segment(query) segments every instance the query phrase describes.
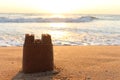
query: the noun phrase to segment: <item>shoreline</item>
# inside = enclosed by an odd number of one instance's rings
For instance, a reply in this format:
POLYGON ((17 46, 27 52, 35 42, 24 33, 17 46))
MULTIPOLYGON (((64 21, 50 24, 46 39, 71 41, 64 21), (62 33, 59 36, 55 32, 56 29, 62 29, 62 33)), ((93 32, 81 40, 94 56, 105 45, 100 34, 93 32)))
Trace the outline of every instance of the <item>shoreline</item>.
POLYGON ((33 80, 31 79, 48 80, 68 80, 66 79, 75 80, 108 80, 106 79, 113 80, 120 80, 120 64, 119 66, 120 60, 120 46, 53 46, 54 48, 54 61, 55 67, 59 69, 60 71, 61 72, 55 75, 40 76, 36 74, 32 76, 29 75, 29 76, 19 73, 20 70, 21 72, 22 66, 22 47, 15 47, 11 46, 13 47, 0 47, 0 80, 19 80, 26 79, 33 80), (22 75, 21 77, 19 76, 22 75))
MULTIPOLYGON (((77 46, 81 47, 90 46, 120 46, 120 45, 53 45, 54 47, 57 46, 66 46, 64 47, 69 46, 74 46, 72 47, 77 46)), ((24 47, 22 46, 0 46, 0 48, 5 47, 24 47)))

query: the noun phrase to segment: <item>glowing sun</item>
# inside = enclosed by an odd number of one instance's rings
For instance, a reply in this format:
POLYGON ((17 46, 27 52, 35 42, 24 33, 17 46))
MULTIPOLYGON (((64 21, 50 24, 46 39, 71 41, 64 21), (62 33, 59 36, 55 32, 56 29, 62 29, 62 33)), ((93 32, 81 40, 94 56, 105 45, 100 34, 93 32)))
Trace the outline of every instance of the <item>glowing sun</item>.
MULTIPOLYGON (((29 3, 31 7, 39 11, 39 10, 42 11, 40 10, 45 11, 49 13, 53 13, 57 14, 66 13, 70 12, 78 8, 78 4, 73 4, 74 2, 74 0, 35 0, 34 2, 31 0, 29 0, 29 3)), ((82 7, 82 4, 79 4, 79 7, 81 5, 82 7)))

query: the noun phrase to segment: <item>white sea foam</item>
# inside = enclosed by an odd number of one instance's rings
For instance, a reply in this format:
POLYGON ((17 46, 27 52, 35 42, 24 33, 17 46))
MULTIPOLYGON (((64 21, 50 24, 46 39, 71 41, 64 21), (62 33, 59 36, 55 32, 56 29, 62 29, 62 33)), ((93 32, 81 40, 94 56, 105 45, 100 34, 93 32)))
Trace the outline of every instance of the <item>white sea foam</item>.
POLYGON ((118 15, 115 16, 111 15, 112 16, 108 15, 73 15, 69 17, 69 16, 63 18, 45 17, 38 14, 39 15, 33 14, 0 14, 0 46, 22 46, 24 42, 24 37, 26 33, 33 34, 37 35, 36 36, 36 38, 40 38, 40 35, 43 33, 48 33, 52 35, 52 40, 54 45, 120 45, 120 16, 118 15))

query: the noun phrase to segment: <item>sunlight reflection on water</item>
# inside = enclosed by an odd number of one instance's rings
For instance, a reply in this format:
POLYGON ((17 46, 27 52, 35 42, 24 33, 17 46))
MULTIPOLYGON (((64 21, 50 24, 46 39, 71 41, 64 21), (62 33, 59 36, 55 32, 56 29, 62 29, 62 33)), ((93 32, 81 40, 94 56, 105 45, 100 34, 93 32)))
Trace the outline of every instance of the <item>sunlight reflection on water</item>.
POLYGON ((61 28, 66 27, 68 25, 65 23, 50 23, 49 25, 50 27, 61 28))
POLYGON ((31 34, 35 34, 35 38, 39 39, 41 38, 41 34, 45 34, 47 33, 51 35, 52 39, 54 45, 119 45, 120 43, 120 30, 119 25, 120 27, 120 21, 116 22, 104 21, 94 21, 96 22, 86 23, 4 23, 6 24, 0 23, 0 46, 22 46, 23 44, 24 39, 24 35, 27 33, 31 34))

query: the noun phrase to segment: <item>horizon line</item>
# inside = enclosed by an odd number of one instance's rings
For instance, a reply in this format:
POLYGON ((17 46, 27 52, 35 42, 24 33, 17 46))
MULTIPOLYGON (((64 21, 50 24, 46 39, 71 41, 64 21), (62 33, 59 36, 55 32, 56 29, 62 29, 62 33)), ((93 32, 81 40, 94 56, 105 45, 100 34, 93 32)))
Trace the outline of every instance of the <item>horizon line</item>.
POLYGON ((120 15, 119 13, 41 13, 37 12, 39 13, 31 12, 0 12, 0 14, 39 14, 52 15, 57 15, 58 14, 63 15, 67 14, 74 15, 120 15))

